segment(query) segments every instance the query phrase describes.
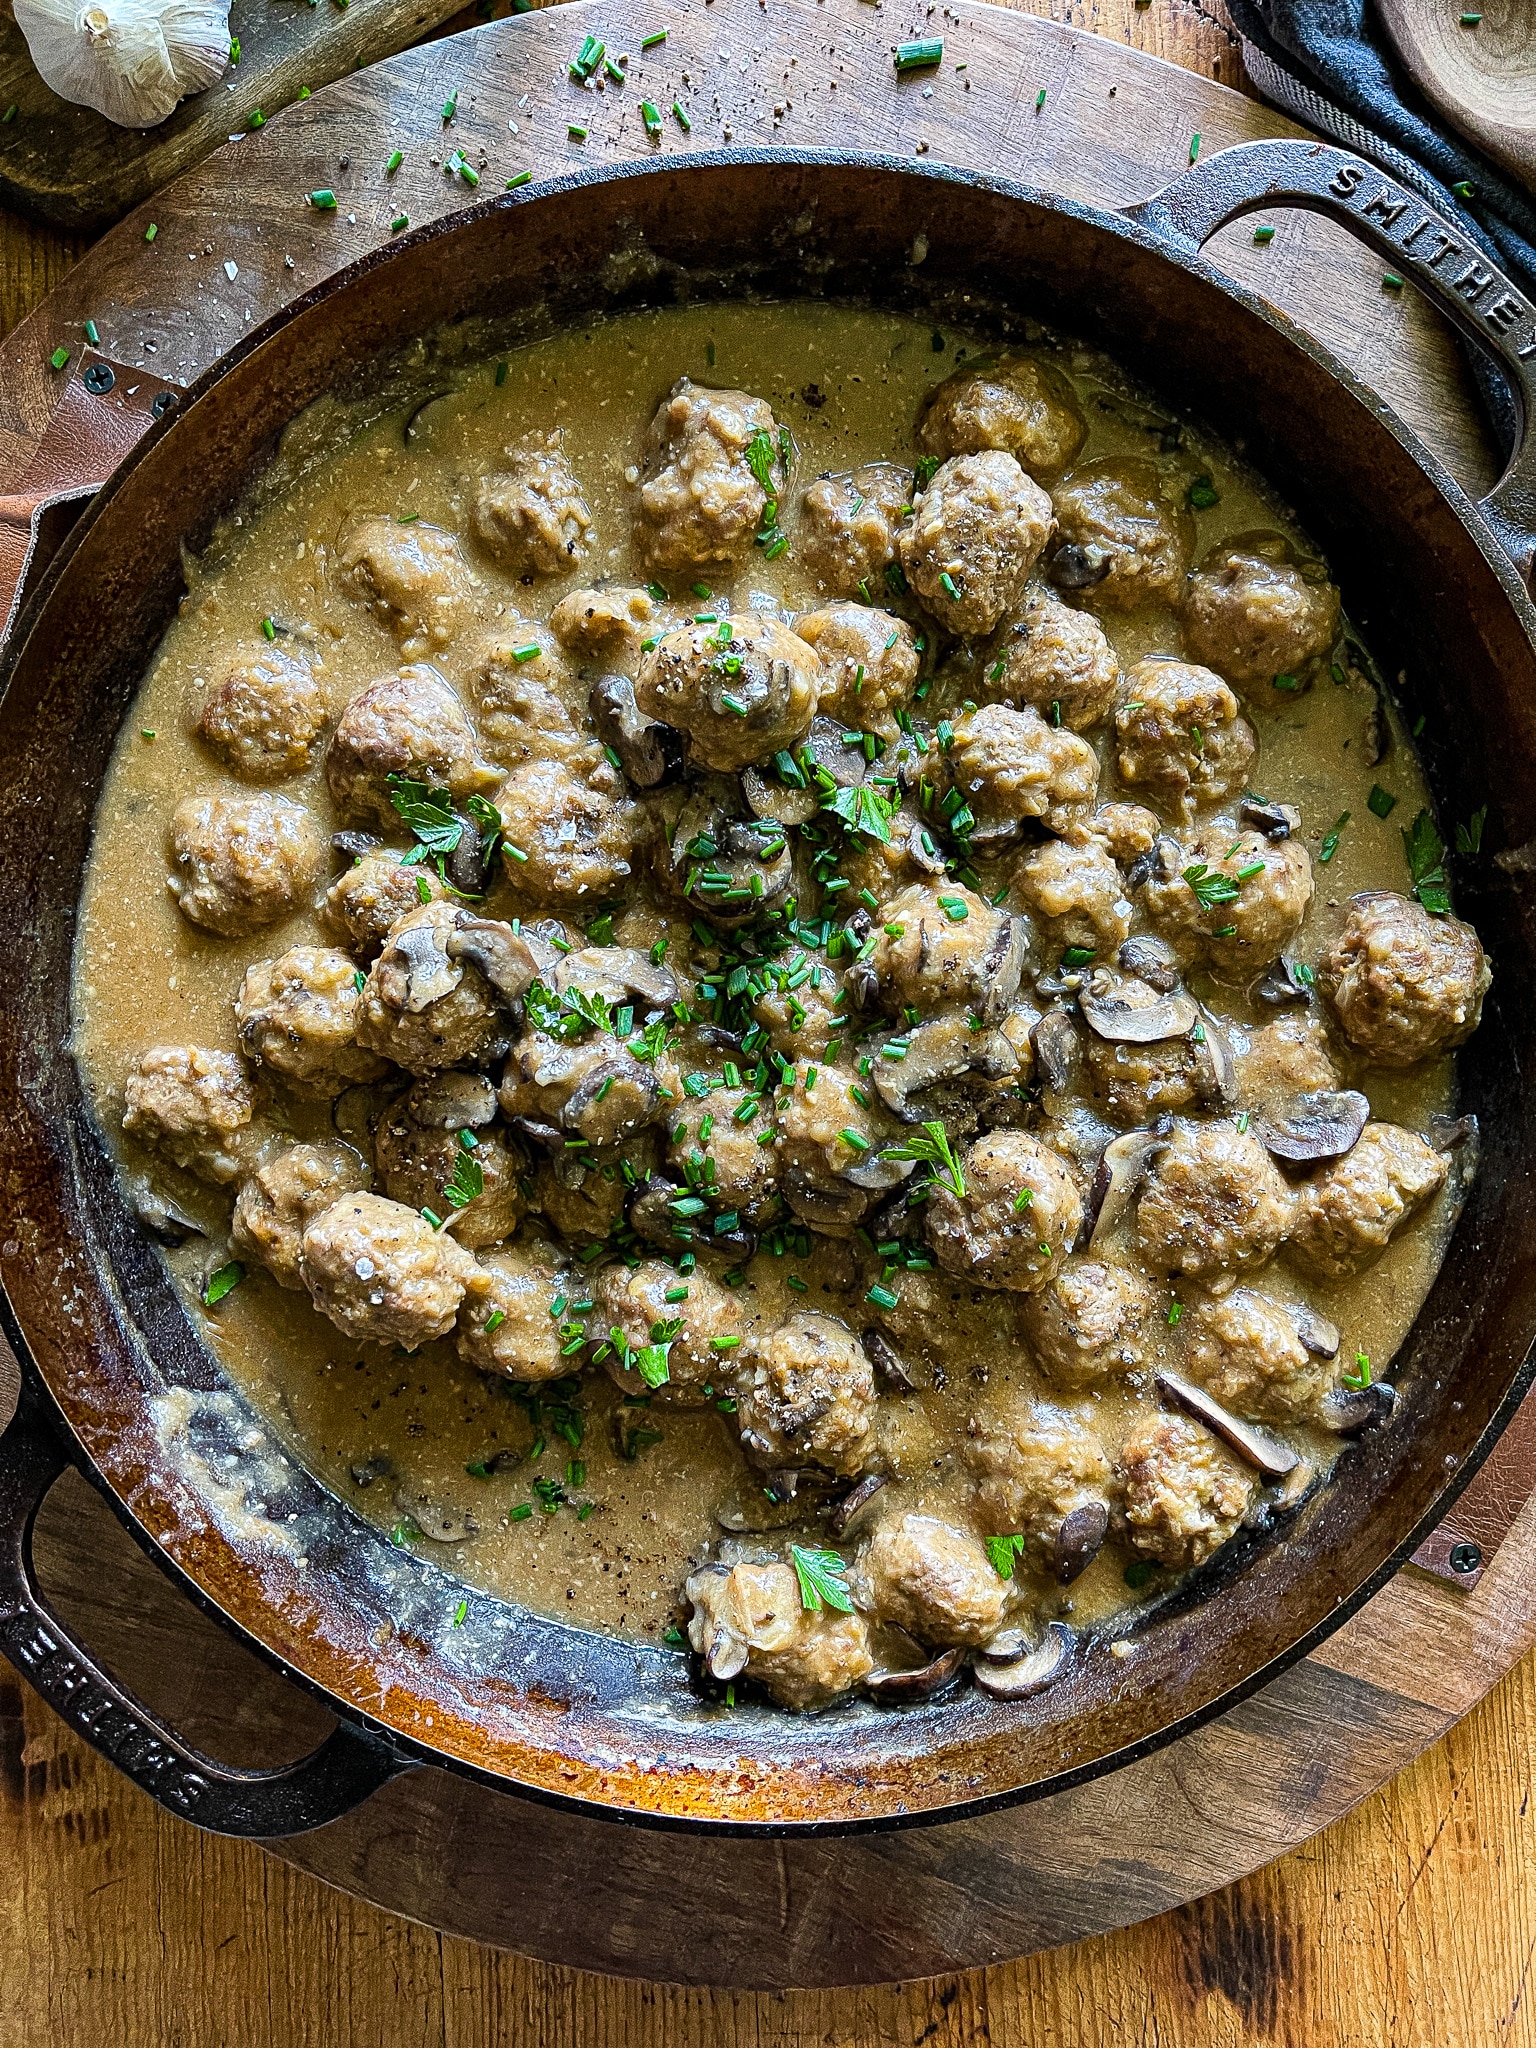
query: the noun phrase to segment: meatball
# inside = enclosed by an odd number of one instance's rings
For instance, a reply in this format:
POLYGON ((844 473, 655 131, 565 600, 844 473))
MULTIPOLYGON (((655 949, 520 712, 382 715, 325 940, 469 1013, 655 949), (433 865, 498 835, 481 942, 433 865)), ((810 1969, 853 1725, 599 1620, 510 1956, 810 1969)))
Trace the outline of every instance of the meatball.
POLYGON ((1032 709, 1016 710, 1002 704, 988 704, 965 714, 957 721, 946 759, 950 777, 974 815, 979 841, 1004 838, 1026 819, 1041 818, 1049 831, 1060 833, 1095 801, 1100 766, 1091 744, 1070 731, 1053 728, 1032 709))
POLYGON ((1059 537, 1050 561, 1051 577, 1059 586, 1081 594, 1097 607, 1129 611, 1155 604, 1172 604, 1179 598, 1190 562, 1194 535, 1193 521, 1168 482, 1148 460, 1118 457, 1081 464, 1052 494, 1059 537))
POLYGON ((1283 1239, 1291 1221, 1292 1197, 1288 1187, 1259 1140, 1229 1120, 1200 1124, 1180 1121, 1155 1163, 1137 1212, 1137 1235, 1146 1260, 1162 1271, 1209 1277, 1267 1261, 1283 1239))
POLYGON ((795 623, 795 633, 815 649, 824 667, 817 707, 825 715, 862 730, 882 721, 885 730, 895 732, 895 724, 882 716, 907 703, 919 675, 920 663, 911 627, 889 614, 860 604, 836 604, 800 616, 795 623))
POLYGON ((1196 1303, 1181 1326, 1189 1375, 1227 1409, 1244 1419, 1284 1423, 1315 1415, 1338 1370, 1333 1360, 1313 1355, 1303 1342, 1293 1318, 1284 1305, 1245 1287, 1238 1287, 1223 1295, 1196 1303))
MULTIPOLYGON (((1094 1098, 1114 1122, 1130 1127, 1145 1126, 1161 1116, 1193 1107, 1220 1107, 1224 1093, 1222 1076, 1211 1056, 1209 1024, 1204 1042, 1189 1034, 1145 1042, 1107 1040, 1091 1029, 1082 1036, 1094 1098)), ((1165 1000, 1161 993, 1136 977, 1127 977, 1115 986, 1114 996, 1134 1008, 1151 1008, 1165 1000)))
POLYGON ((1369 1122, 1352 1150, 1301 1189, 1290 1244, 1291 1256, 1308 1269, 1335 1279, 1361 1270, 1379 1258, 1398 1227, 1444 1184, 1448 1174, 1448 1162, 1417 1134, 1389 1123, 1369 1122))
POLYGON ((404 865, 397 854, 383 849, 358 856, 328 889, 321 906, 321 922, 329 932, 362 957, 370 958, 380 950, 394 924, 425 903, 445 901, 448 893, 436 873, 421 864, 404 865))
POLYGON ((849 1030, 845 1001, 841 1010, 837 1004, 844 991, 843 973, 834 964, 813 964, 811 975, 794 988, 770 985, 753 1001, 753 1020, 765 1028, 776 1051, 792 1063, 825 1060, 831 1038, 846 1038, 849 1030))
POLYGON ((463 1246, 474 1249, 496 1244, 510 1236, 528 1207, 521 1185, 528 1171, 527 1157, 498 1129, 449 1128, 419 1121, 414 1112, 419 1092, 433 1083, 418 1081, 415 1088, 381 1119, 375 1135, 375 1161, 382 1186, 392 1200, 435 1215, 463 1246))
POLYGON ((1012 455, 1032 476, 1049 482, 1060 476, 1077 457, 1088 431, 1072 387, 1055 367, 1031 357, 1008 353, 985 368, 960 367, 932 392, 918 429, 918 444, 929 454, 945 458, 997 449, 1012 455))
POLYGON ((1151 850, 1161 835, 1161 821, 1154 812, 1139 804, 1123 802, 1110 802, 1099 805, 1092 813, 1074 820, 1068 827, 1066 835, 1074 844, 1098 843, 1117 863, 1130 864, 1151 850))
POLYGON ((479 1261, 472 1261, 464 1280, 464 1295, 458 1314, 458 1355, 477 1370, 526 1383, 562 1378, 580 1367, 580 1344, 572 1354, 564 1349, 578 1330, 552 1311, 558 1298, 579 1294, 581 1286, 559 1251, 543 1240, 531 1239, 501 1246, 479 1261))
POLYGON ((1036 1139, 1021 1131, 998 1131, 976 1139, 959 1161, 962 1194, 942 1174, 934 1180, 924 1211, 927 1236, 944 1270, 982 1286, 1026 1293, 1045 1286, 1059 1271, 1075 1242, 1082 1220, 1082 1199, 1066 1162, 1036 1139))
POLYGON ((475 709, 477 727, 488 759, 506 770, 539 756, 574 764, 591 756, 594 734, 572 714, 571 700, 580 690, 567 671, 565 660, 546 627, 517 618, 477 650, 463 672, 465 692, 475 709))
POLYGON ((842 1322, 820 1313, 800 1311, 790 1314, 761 1340, 754 1358, 742 1367, 738 1383, 738 1419, 743 1446, 758 1465, 773 1469, 811 1464, 842 1475, 856 1472, 864 1461, 876 1415, 876 1391, 873 1368, 864 1348, 842 1322))
POLYGON ((556 1126, 600 1147, 615 1144, 660 1115, 663 1101, 654 1067, 637 1059, 610 1032, 598 1031, 571 1043, 535 1030, 523 1037, 513 1048, 502 1077, 500 1100, 506 1117, 548 1127, 556 1126))
POLYGON ((1157 1414, 1142 1422, 1122 1447, 1117 1470, 1124 1490, 1124 1511, 1129 1541, 1137 1551, 1178 1572, 1203 1562, 1226 1542, 1241 1523, 1257 1493, 1257 1480, 1207 1430, 1181 1415, 1157 1414))
POLYGON ((365 1162, 349 1147, 339 1143, 289 1145, 241 1184, 235 1203, 231 1237, 234 1250, 265 1265, 282 1288, 303 1291, 299 1262, 303 1233, 314 1218, 342 1196, 366 1189, 371 1179, 365 1162))
POLYGON ((748 1224, 760 1224, 777 1208, 779 1162, 773 1149, 757 1142, 765 1126, 756 1115, 743 1119, 738 1113, 757 1100, 744 1089, 715 1088, 703 1102, 687 1102, 671 1124, 668 1164, 679 1178, 687 1170, 706 1177, 709 1194, 722 1210, 737 1212, 748 1224))
POLYGON ((623 1354, 612 1347, 601 1361, 609 1375, 627 1392, 644 1395, 665 1387, 670 1397, 692 1402, 707 1398, 703 1389, 726 1385, 743 1325, 738 1301, 703 1268, 697 1268, 682 1281, 673 1265, 651 1258, 632 1269, 618 1263, 601 1268, 590 1283, 594 1307, 587 1324, 594 1340, 611 1345, 614 1328, 631 1354, 666 1346, 660 1361, 653 1355, 644 1368, 624 1362, 623 1354), (671 1338, 664 1333, 680 1324, 671 1338))
POLYGON ((878 914, 881 928, 871 961, 893 1007, 925 1010, 966 1005, 992 1020, 1005 1009, 1018 989, 1027 941, 1024 924, 957 883, 950 888, 923 883, 909 886, 883 904, 878 914))
POLYGON ((635 1140, 623 1147, 562 1149, 539 1161, 534 1178, 534 1200, 550 1227, 570 1239, 605 1240, 623 1217, 630 1188, 625 1169, 634 1171, 642 1184, 649 1170, 634 1157, 635 1140))
POLYGON ((144 1146, 204 1181, 224 1186, 254 1169, 265 1132, 254 1120, 256 1102, 243 1064, 235 1054, 191 1045, 160 1045, 143 1052, 126 1077, 123 1130, 144 1146))
POLYGON ((1046 1287, 1025 1297, 1019 1306, 1018 1326, 1037 1366, 1055 1385, 1075 1389, 1138 1370, 1146 1361, 1143 1333, 1155 1307, 1153 1292, 1139 1274, 1125 1267, 1085 1259, 1069 1261, 1046 1287))
POLYGON ((1210 669, 1156 656, 1136 663, 1124 676, 1115 713, 1116 769, 1125 786, 1143 790, 1155 801, 1188 814, 1197 806, 1218 801, 1244 786, 1257 751, 1257 741, 1230 688, 1210 669))
POLYGON ((281 796, 190 796, 177 806, 172 821, 173 870, 167 881, 184 915, 194 924, 225 937, 240 937, 284 919, 312 892, 324 865, 325 839, 309 810, 281 796))
POLYGON ((351 1084, 376 1080, 387 1070, 379 1055, 358 1045, 355 1034, 363 978, 350 956, 330 948, 296 947, 274 960, 255 963, 246 973, 233 1008, 243 1051, 257 1064, 275 1072, 304 1094, 333 1098, 351 1084))
POLYGON ((964 637, 990 633, 1006 612, 1019 602, 1054 525, 1050 499, 1009 454, 991 451, 955 457, 941 465, 914 503, 913 517, 900 534, 899 550, 906 577, 929 611, 949 630, 964 637))
POLYGON ((994 1533, 1023 1535, 1028 1552, 1036 1559, 1053 1557, 1060 1528, 1068 1516, 1105 1501, 1111 1478, 1110 1462, 1096 1433, 1079 1410, 1026 1401, 989 1426, 973 1418, 969 1425, 965 1458, 974 1483, 976 1511, 984 1527, 994 1533))
POLYGON ((1097 725, 1108 716, 1119 680, 1119 664, 1105 634, 1091 615, 1064 604, 1042 584, 1030 584, 1016 617, 1001 627, 985 671, 988 693, 1011 704, 1031 706, 1052 722, 1080 733, 1097 725))
POLYGON ((976 1537, 931 1516, 911 1513, 882 1520, 848 1573, 848 1587, 859 1609, 901 1628, 925 1646, 982 1646, 997 1632, 1009 1603, 1009 1586, 995 1570, 982 1543, 976 1537))
POLYGON ((850 1063, 818 1068, 813 1087, 791 1081, 780 1101, 778 1157, 786 1200, 796 1213, 814 1227, 835 1234, 855 1228, 879 1194, 899 1184, 904 1169, 880 1158, 881 1143, 890 1128, 878 1118, 879 1102, 869 1100, 850 1063))
POLYGON ((232 773, 249 782, 271 782, 298 774, 310 765, 315 745, 327 722, 325 691, 306 663, 272 647, 233 667, 206 699, 196 725, 197 735, 217 754, 232 773))
POLYGON ((1055 952, 1068 948, 1090 949, 1103 958, 1113 955, 1129 933, 1133 906, 1124 893, 1125 884, 1116 864, 1098 843, 1050 840, 1033 849, 1015 871, 1014 885, 1025 907, 1046 925, 1055 952))
POLYGON ((1271 1118, 1286 1116, 1298 1096, 1306 1093, 1337 1090, 1342 1079, 1330 1045, 1328 1028, 1318 1009, 1310 1006, 1288 1010, 1234 1045, 1234 1070, 1240 1103, 1271 1118))
POLYGON ((712 390, 696 386, 685 375, 659 407, 648 432, 639 497, 636 542, 645 570, 663 579, 683 577, 689 571, 712 564, 740 562, 750 551, 769 495, 753 468, 753 455, 764 472, 779 458, 776 422, 767 403, 737 389, 712 390))
POLYGON ((634 677, 640 663, 644 641, 669 629, 671 620, 648 590, 632 586, 570 591, 549 614, 549 628, 567 655, 577 663, 634 677))
POLYGON ((337 543, 338 582, 344 594, 370 611, 397 639, 407 659, 444 647, 452 638, 470 594, 469 578, 455 536, 438 526, 419 521, 404 522, 373 515, 354 522, 337 543))
POLYGON ((899 529, 911 506, 912 472, 887 462, 868 463, 849 474, 824 476, 807 488, 802 496, 796 554, 804 571, 827 596, 871 599, 886 588, 885 570, 896 558, 899 529))
POLYGON ((695 622, 667 634, 643 660, 634 692, 640 711, 682 733, 694 763, 722 772, 734 772, 800 741, 809 729, 825 680, 821 659, 807 642, 770 615, 748 614, 711 624, 695 622))
POLYGON ((448 957, 446 945, 460 915, 451 903, 435 901, 418 907, 398 922, 368 974, 359 1001, 356 1032, 358 1043, 419 1075, 473 1062, 499 1035, 501 1021, 495 994, 477 967, 448 957))
POLYGON ((707 1565, 686 1580, 683 1594, 694 1610, 689 1624, 689 1640, 713 1678, 727 1681, 742 1674, 761 1685, 781 1706, 800 1712, 824 1707, 859 1684, 874 1667, 864 1617, 825 1606, 812 1611, 804 1608, 796 1573, 786 1564, 707 1565))
POLYGON ((1288 542, 1278 533, 1252 532, 1226 540, 1211 549, 1187 584, 1182 607, 1185 645, 1191 655, 1241 687, 1270 689, 1281 676, 1301 682, 1314 663, 1331 649, 1339 631, 1340 594, 1318 566, 1298 567, 1288 542))
POLYGON ((1143 895, 1148 915, 1162 928, 1205 956, 1220 979, 1246 984, 1277 959, 1301 926, 1314 894, 1311 859, 1299 836, 1271 840, 1259 832, 1239 830, 1219 818, 1187 843, 1182 861, 1170 876, 1150 880, 1143 895))
POLYGON ((315 1307, 350 1339, 413 1349, 452 1330, 468 1281, 477 1269, 473 1257, 444 1232, 435 1229, 415 1210, 371 1192, 343 1195, 314 1217, 303 1232, 298 1271, 315 1307))
POLYGON ((1374 892, 1353 897, 1341 933, 1318 961, 1317 978, 1350 1042, 1380 1065, 1399 1069, 1459 1046, 1476 1030, 1492 973, 1475 930, 1455 917, 1433 917, 1414 901, 1394 893, 1374 892))
POLYGON ((526 580, 566 572, 580 561, 593 517, 565 455, 562 429, 546 434, 532 433, 504 451, 507 468, 481 478, 474 492, 470 523, 476 543, 509 575, 526 580))
POLYGON ((326 749, 324 768, 328 791, 339 812, 348 818, 379 823, 391 831, 399 831, 401 820, 393 800, 392 775, 447 789, 456 800, 494 788, 495 772, 479 759, 474 732, 459 698, 432 666, 422 664, 406 667, 367 686, 347 705, 326 749))
POLYGON ((536 909, 583 908, 622 888, 633 869, 646 815, 624 795, 624 781, 596 748, 571 765, 551 758, 532 758, 516 769, 496 800, 503 824, 503 851, 509 875, 523 900, 536 909))

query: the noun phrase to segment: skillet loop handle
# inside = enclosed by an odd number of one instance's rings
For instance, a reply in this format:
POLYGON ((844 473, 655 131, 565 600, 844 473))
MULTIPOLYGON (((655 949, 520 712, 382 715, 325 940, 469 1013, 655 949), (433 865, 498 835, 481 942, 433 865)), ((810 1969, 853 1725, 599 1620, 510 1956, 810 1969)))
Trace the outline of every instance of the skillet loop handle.
POLYGON ((71 1459, 24 1378, 21 1404, 0 1442, 0 1652, 79 1736, 166 1809, 214 1833, 251 1838, 279 1838, 316 1828, 348 1812, 413 1763, 343 1722, 307 1757, 273 1770, 238 1770, 220 1764, 196 1751, 107 1673, 46 1603, 36 1583, 31 1551, 34 1520, 53 1483, 71 1459))
POLYGON ((1515 449, 1505 473, 1478 509, 1529 588, 1536 555, 1536 307, 1456 224, 1370 162, 1328 144, 1300 139, 1276 139, 1235 146, 1195 165, 1162 192, 1125 211, 1126 217, 1158 237, 1197 252, 1224 224, 1262 208, 1294 206, 1326 214, 1344 224, 1388 259, 1394 273, 1413 281, 1453 324, 1495 358, 1508 378, 1519 418, 1515 449))

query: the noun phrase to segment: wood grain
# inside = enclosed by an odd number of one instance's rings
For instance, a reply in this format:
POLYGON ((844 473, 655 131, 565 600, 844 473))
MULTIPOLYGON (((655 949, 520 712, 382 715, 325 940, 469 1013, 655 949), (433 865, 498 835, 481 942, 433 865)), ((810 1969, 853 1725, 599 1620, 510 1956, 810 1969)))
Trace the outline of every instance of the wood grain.
POLYGON ((1443 118, 1528 190, 1536 194, 1536 9, 1531 0, 1480 0, 1465 10, 1444 0, 1378 0, 1378 11, 1393 48, 1418 87, 1443 118), (1476 24, 1462 24, 1463 11, 1482 15, 1476 24))

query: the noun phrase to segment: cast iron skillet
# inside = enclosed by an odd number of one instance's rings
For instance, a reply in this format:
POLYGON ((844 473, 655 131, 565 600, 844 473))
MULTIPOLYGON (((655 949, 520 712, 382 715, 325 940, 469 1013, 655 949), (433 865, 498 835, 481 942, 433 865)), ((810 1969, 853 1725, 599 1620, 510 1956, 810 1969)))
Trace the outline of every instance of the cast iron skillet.
MULTIPOLYGON (((1523 1163, 1536 1141, 1536 1012, 1524 998, 1536 972, 1536 618, 1526 586, 1536 521, 1532 306, 1414 196, 1362 162, 1324 146, 1276 141, 1235 149, 1188 172, 1170 192, 1120 216, 939 167, 848 156, 755 152, 581 174, 403 239, 316 290, 194 386, 95 500, 21 621, 4 664, 0 732, 0 928, 12 981, 0 1015, 0 1261, 8 1331, 25 1366, 22 1406, 0 1445, 0 1647, 76 1730, 169 1807, 222 1832, 272 1837, 326 1822, 419 1761, 443 1763, 503 1786, 663 1825, 814 1831, 945 1817, 1059 1788, 1165 1742, 1304 1653, 1386 1580, 1448 1504, 1524 1393, 1536 1316, 1536 1217, 1523 1163), (1489 806, 1485 859, 1460 877, 1461 901, 1498 965, 1484 1025, 1462 1056, 1464 1105, 1481 1118, 1483 1161, 1444 1268, 1400 1358, 1398 1418, 1347 1453, 1336 1478, 1282 1533, 1217 1561, 1200 1592, 1151 1615, 1127 1660, 1089 1643, 1054 1688, 1027 1704, 1002 1705, 971 1689, 901 1713, 859 1705, 811 1720, 699 1699, 682 1655, 588 1634, 471 1592, 465 1624, 451 1625, 463 1589, 423 1559, 396 1549, 282 1454, 203 1348, 120 1192, 66 1048, 72 924, 94 809, 119 723, 181 591, 180 547, 199 547, 304 405, 420 334, 473 313, 574 329, 593 310, 712 290, 840 294, 962 321, 1025 311, 1110 350, 1174 403, 1242 443, 1324 547, 1354 614, 1424 728, 1424 757, 1444 816, 1489 806), (39 1597, 28 1552, 36 1506, 66 1460, 80 1464, 185 1589, 337 1710, 339 1727, 314 1754, 276 1773, 235 1772, 197 1754, 112 1682, 39 1597), (1517 401, 1520 448, 1501 486, 1481 505, 1328 354, 1202 260, 1198 248, 1223 222, 1268 203, 1330 211, 1376 245, 1501 362, 1517 401)), ((159 849, 146 846, 145 887, 158 886, 159 849)))

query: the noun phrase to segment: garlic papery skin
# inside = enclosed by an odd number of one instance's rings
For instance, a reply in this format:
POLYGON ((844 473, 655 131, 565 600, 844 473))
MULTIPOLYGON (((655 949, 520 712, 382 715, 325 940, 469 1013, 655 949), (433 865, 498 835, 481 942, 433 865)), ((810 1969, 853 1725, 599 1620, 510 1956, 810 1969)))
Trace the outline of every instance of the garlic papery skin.
POLYGON ((230 57, 229 0, 14 0, 14 14, 40 76, 55 93, 72 103, 90 107, 118 125, 146 129, 163 121, 184 96, 205 89, 223 75, 230 57))

